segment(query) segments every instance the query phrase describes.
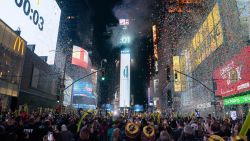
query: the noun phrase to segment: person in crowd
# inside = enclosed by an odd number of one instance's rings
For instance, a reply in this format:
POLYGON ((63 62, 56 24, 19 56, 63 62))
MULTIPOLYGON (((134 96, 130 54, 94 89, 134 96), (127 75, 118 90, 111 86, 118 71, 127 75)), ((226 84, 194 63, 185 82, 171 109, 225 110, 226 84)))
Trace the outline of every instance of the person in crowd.
POLYGON ((121 137, 120 139, 121 133, 119 128, 115 128, 113 132, 113 134, 112 141, 121 141, 121 137))
POLYGON ((61 127, 61 140, 64 141, 73 141, 74 140, 73 133, 72 135, 71 131, 68 130, 66 125, 64 123, 61 127))
POLYGON ((196 139, 194 134, 194 130, 191 125, 186 125, 183 130, 182 134, 178 140, 179 141, 195 141, 196 139))
POLYGON ((180 119, 176 120, 176 122, 177 128, 175 129, 173 129, 173 136, 174 140, 178 140, 178 139, 181 135, 183 131, 184 125, 184 121, 181 119, 180 119))
MULTIPOLYGON (((206 118, 192 116, 180 117, 175 117, 163 115, 157 117, 153 114, 146 113, 142 114, 134 114, 117 116, 114 118, 110 115, 103 116, 91 114, 87 115, 79 124, 79 121, 84 112, 78 115, 71 112, 67 113, 59 113, 50 111, 40 112, 34 111, 30 113, 26 112, 25 115, 23 111, 19 114, 16 112, 2 112, 0 116, 0 140, 3 141, 199 141, 211 139, 211 138, 222 139, 229 141, 237 138, 241 129, 244 119, 231 120, 227 118, 225 119, 212 117, 210 113, 206 118), (130 124, 129 128, 126 128, 128 124, 130 124)), ((250 136, 250 130, 249 130, 245 138, 250 136)))
POLYGON ((161 131, 159 139, 156 141, 174 141, 167 131, 166 130, 162 130, 164 131, 161 131))
POLYGON ((88 141, 90 138, 90 133, 88 128, 86 124, 85 126, 81 128, 79 136, 79 140, 77 141, 88 141))

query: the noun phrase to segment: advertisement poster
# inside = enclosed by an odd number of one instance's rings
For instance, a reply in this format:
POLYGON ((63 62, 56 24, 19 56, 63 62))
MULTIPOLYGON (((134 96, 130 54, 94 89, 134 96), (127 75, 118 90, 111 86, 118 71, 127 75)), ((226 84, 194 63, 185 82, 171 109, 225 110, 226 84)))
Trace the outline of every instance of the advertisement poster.
POLYGON ((27 41, 27 44, 36 44, 35 53, 39 56, 48 56, 48 64, 54 64, 55 52, 51 52, 56 49, 57 40, 58 34, 61 11, 56 1, 54 0, 0 0, 0 19, 2 20, 9 26, 14 30, 20 30, 22 38, 27 41))
POLYGON ((80 81, 76 82, 73 86, 73 92, 72 92, 74 96, 84 96, 90 98, 95 98, 92 92, 93 90, 93 85, 91 83, 83 81, 80 81))
POLYGON ((241 93, 250 90, 250 46, 244 48, 239 54, 235 54, 231 60, 225 63, 225 65, 221 67, 214 71, 213 76, 216 83, 217 88, 216 93, 217 96, 224 96, 222 97, 230 96, 232 95, 241 93))
POLYGON ((82 48, 77 46, 73 46, 72 59, 72 64, 79 66, 83 68, 87 68, 89 63, 89 56, 87 51, 82 48))
POLYGON ((120 103, 120 107, 130 107, 130 52, 126 50, 121 52, 121 58, 120 75, 120 103))
POLYGON ((88 107, 92 107, 96 105, 96 98, 93 93, 93 85, 91 83, 84 81, 80 81, 76 82, 73 86, 72 95, 73 93, 73 106, 76 108, 82 108, 86 109, 87 108, 88 110, 88 107))

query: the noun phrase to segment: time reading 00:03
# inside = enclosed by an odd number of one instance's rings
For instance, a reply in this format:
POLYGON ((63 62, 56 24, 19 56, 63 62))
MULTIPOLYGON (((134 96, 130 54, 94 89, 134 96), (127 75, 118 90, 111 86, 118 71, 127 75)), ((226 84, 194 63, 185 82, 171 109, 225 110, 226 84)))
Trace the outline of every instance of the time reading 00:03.
POLYGON ((29 16, 30 20, 33 20, 33 23, 36 25, 38 25, 39 30, 43 31, 44 22, 44 18, 41 16, 39 16, 39 14, 37 10, 33 10, 31 7, 30 1, 28 0, 15 0, 16 6, 20 8, 23 7, 23 11, 26 16, 29 16))

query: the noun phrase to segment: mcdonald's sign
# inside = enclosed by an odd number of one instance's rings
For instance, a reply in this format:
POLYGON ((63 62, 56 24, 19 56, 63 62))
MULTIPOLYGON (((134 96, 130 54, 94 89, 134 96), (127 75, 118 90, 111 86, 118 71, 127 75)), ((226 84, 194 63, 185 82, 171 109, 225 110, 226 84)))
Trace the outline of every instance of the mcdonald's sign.
POLYGON ((25 41, 18 36, 17 36, 13 46, 13 50, 19 54, 23 55, 24 53, 25 45, 25 41))

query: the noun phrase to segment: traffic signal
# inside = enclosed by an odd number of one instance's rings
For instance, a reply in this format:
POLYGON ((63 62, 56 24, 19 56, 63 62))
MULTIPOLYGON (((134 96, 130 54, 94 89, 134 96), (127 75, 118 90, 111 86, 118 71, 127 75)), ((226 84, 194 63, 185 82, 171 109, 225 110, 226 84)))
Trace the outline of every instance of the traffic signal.
POLYGON ((56 97, 57 102, 59 103, 60 101, 60 96, 58 94, 56 97))
POLYGON ((175 71, 174 77, 175 75, 175 80, 179 79, 178 78, 178 75, 175 71))
POLYGON ((101 80, 104 81, 105 79, 105 70, 104 68, 101 72, 101 80))

